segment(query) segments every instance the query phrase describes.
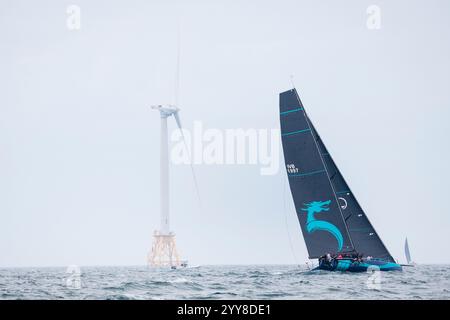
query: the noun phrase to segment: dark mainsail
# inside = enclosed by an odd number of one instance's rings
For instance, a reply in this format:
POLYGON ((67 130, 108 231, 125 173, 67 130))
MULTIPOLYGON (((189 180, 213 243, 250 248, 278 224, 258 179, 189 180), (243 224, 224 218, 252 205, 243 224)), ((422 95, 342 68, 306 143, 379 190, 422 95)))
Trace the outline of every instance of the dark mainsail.
POLYGON ((365 257, 369 256, 382 259, 388 261, 394 262, 394 260, 370 222, 335 163, 331 156, 311 122, 310 121, 314 137, 318 144, 320 152, 322 153, 330 178, 339 201, 346 224, 355 249, 357 252, 365 257))
POLYGON ((336 227, 345 239, 345 244, 340 251, 355 251, 361 254, 390 261, 394 260, 384 245, 348 186, 306 113, 295 89, 280 93, 280 117, 283 148, 290 186, 296 209, 310 257, 315 258, 327 253, 337 252, 335 245, 336 241, 330 236, 331 232, 326 229, 318 229, 311 232, 305 213, 305 203, 310 203, 316 201, 329 201, 329 210, 323 213, 315 215, 316 220, 328 222, 336 227), (299 170, 300 174, 294 175, 291 169, 299 170))
POLYGON ((341 209, 329 178, 323 157, 320 152, 311 127, 304 109, 295 89, 280 93, 280 117, 282 141, 287 174, 296 210, 310 258, 317 258, 327 253, 352 252, 354 248, 342 215, 341 209))

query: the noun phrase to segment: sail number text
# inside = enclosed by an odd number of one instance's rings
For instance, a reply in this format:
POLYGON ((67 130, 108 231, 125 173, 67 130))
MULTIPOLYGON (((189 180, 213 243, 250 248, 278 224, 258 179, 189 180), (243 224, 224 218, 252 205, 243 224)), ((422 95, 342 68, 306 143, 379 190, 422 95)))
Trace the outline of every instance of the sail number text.
POLYGON ((292 174, 298 173, 299 172, 298 168, 296 168, 294 164, 286 164, 287 172, 287 173, 292 174))

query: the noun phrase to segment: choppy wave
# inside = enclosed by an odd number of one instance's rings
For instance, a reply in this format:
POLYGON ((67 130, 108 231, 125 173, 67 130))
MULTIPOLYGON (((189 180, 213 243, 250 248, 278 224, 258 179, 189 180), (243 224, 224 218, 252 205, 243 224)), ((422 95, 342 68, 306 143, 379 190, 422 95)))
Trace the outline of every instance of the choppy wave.
POLYGON ((357 274, 334 272, 310 272, 306 267, 290 266, 204 266, 175 270, 160 270, 143 267, 82 267, 80 275, 70 277, 65 268, 16 268, 0 269, 0 299, 154 299, 450 299, 450 265, 420 265, 412 268, 404 268, 403 272, 383 272, 375 275, 366 273, 357 274))

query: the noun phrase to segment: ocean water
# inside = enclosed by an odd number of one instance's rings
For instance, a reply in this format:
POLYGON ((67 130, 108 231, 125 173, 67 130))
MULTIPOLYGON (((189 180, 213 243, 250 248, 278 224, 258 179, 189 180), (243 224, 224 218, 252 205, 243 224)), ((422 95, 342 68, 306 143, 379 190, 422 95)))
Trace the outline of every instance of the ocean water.
POLYGON ((358 273, 349 273, 318 271, 311 272, 304 266, 287 265, 283 266, 250 265, 248 266, 201 266, 192 268, 173 270, 157 270, 144 267, 85 267, 68 269, 64 268, 14 268, 0 269, 0 299, 450 299, 450 265, 421 265, 414 267, 404 268, 404 272, 358 273))

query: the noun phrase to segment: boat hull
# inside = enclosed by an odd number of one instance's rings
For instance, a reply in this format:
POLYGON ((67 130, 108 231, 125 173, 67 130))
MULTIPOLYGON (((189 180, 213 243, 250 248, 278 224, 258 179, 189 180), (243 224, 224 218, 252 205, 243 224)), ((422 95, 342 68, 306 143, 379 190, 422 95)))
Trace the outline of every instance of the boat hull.
POLYGON ((317 269, 331 271, 361 272, 374 271, 402 271, 402 266, 396 263, 379 260, 364 260, 360 262, 349 259, 340 259, 338 260, 334 260, 329 264, 321 263, 317 269))

